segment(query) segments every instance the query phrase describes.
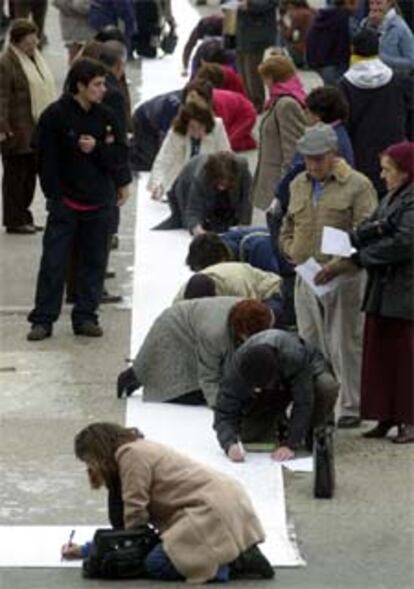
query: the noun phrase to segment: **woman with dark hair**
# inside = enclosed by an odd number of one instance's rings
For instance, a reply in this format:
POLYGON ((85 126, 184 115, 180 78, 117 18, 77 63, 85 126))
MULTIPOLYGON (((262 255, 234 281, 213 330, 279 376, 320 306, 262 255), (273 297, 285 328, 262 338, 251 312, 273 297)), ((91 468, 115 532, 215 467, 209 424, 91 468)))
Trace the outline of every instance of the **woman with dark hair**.
POLYGON ((166 310, 156 319, 135 358, 132 367, 120 373, 117 386, 118 398, 124 394, 129 395, 138 388, 144 386, 144 400, 158 402, 172 401, 183 403, 214 405, 223 368, 237 346, 252 334, 270 328, 274 321, 273 313, 262 302, 232 297, 212 297, 179 302, 166 310))
POLYGON ((282 55, 276 55, 263 61, 259 67, 259 72, 269 90, 270 98, 265 107, 266 111, 261 122, 258 160, 254 177, 252 195, 254 205, 262 209, 267 209, 273 197, 275 185, 287 170, 296 149, 296 144, 303 133, 306 124, 305 113, 305 99, 306 95, 302 84, 296 72, 296 68, 290 58, 282 55))
POLYGON ((168 133, 155 160, 148 185, 152 198, 159 199, 163 196, 164 192, 169 190, 175 180, 185 164, 193 157, 200 154, 208 154, 230 150, 230 144, 223 123, 220 118, 215 118, 210 108, 194 100, 183 105, 173 122, 172 127, 168 133))
POLYGON ((307 34, 315 15, 315 10, 310 7, 307 0, 285 0, 283 10, 281 6, 280 13, 280 26, 283 39, 294 62, 297 67, 303 67, 306 63, 306 54, 305 56, 307 34))
POLYGON ((193 236, 209 231, 222 232, 238 224, 247 225, 251 222, 252 209, 250 199, 251 177, 247 160, 228 151, 221 151, 210 155, 201 155, 191 159, 183 169, 167 195, 172 216, 155 228, 164 230, 184 227, 188 229, 193 236))
POLYGON ((363 419, 378 420, 378 425, 363 435, 368 438, 383 438, 393 426, 398 426, 398 433, 393 442, 402 444, 414 442, 414 375, 413 368, 414 346, 414 269, 413 262, 414 240, 414 143, 404 142, 390 146, 381 156, 382 177, 386 184, 388 192, 373 215, 359 226, 350 237, 357 252, 352 258, 357 265, 366 269, 369 274, 363 307, 366 314, 364 338, 361 395, 361 415, 363 419))
MULTIPOLYGON (((119 481, 122 494, 124 527, 128 529, 151 523, 160 531, 160 541, 144 559, 145 578, 164 580, 186 581, 197 584, 215 580, 223 582, 242 577, 271 578, 275 575, 273 569, 258 547, 265 537, 261 524, 248 497, 240 484, 228 476, 207 467, 165 445, 147 440, 136 428, 127 428, 111 423, 94 423, 81 430, 75 438, 75 453, 78 459, 85 463, 90 484, 93 489, 105 487, 110 491, 115 481, 119 481)), ((81 558, 91 547, 70 544, 63 547, 61 555, 65 558, 81 558)))

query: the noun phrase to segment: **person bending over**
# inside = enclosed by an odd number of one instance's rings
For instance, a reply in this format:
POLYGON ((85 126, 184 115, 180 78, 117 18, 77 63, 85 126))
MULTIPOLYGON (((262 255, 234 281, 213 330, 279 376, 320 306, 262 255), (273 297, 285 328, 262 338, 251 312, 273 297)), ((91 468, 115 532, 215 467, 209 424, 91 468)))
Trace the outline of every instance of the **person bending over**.
POLYGON ((154 228, 160 230, 173 229, 185 227, 194 235, 198 235, 208 231, 226 231, 229 227, 240 224, 245 225, 249 224, 251 220, 252 210, 250 199, 251 175, 248 166, 247 160, 228 151, 220 151, 216 154, 196 156, 185 166, 167 195, 171 211, 171 216, 154 228))
POLYGON ((180 302, 167 309, 156 319, 135 358, 132 367, 120 373, 117 386, 118 398, 124 394, 129 395, 140 386, 144 386, 144 400, 156 402, 172 401, 189 404, 199 404, 207 402, 210 406, 214 405, 224 367, 234 352, 235 348, 251 335, 272 326, 274 320, 273 313, 261 302, 233 297, 211 297, 180 302))
POLYGON ((273 459, 279 461, 293 458, 297 449, 301 447, 310 431, 311 427, 316 427, 333 421, 333 412, 339 388, 328 363, 318 349, 302 341, 297 335, 274 329, 270 329, 252 336, 236 351, 225 372, 219 388, 215 409, 214 427, 220 445, 233 462, 243 462, 245 454, 241 441, 242 416, 246 415, 247 421, 254 406, 265 402, 267 407, 263 407, 262 415, 281 417, 285 420, 285 411, 291 404, 291 409, 286 438, 280 441, 280 445, 272 454, 273 459))
MULTIPOLYGON (((145 439, 142 433, 136 428, 126 428, 113 423, 92 423, 79 432, 75 438, 75 454, 86 466, 91 487, 95 490, 105 486, 109 492, 115 487, 121 489, 121 495, 123 527, 128 530, 150 523, 160 532, 160 541, 144 559, 145 578, 175 581, 186 580, 192 583, 202 583, 214 580, 224 582, 236 578, 250 577, 271 579, 274 575, 273 569, 257 545, 265 540, 262 526, 244 489, 238 482, 197 462, 165 445, 145 439)), ((73 559, 86 557, 90 549, 90 543, 82 546, 70 543, 62 547, 62 558, 73 559)))

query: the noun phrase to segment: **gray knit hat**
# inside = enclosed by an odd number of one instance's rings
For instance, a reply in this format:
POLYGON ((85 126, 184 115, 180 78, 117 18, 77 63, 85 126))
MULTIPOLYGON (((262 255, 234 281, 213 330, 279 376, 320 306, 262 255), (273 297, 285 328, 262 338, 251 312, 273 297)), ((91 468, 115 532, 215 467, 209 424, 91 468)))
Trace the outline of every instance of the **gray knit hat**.
POLYGON ((330 125, 322 124, 317 124, 307 129, 302 137, 298 142, 297 147, 298 152, 304 155, 322 155, 330 151, 336 151, 338 147, 337 135, 330 125))

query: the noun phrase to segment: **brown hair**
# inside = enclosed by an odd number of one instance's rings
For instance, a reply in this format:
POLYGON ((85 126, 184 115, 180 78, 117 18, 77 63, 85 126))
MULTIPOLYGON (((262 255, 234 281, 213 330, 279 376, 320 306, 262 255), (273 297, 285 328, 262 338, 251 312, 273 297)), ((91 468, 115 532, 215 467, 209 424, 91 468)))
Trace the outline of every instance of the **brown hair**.
POLYGON ((234 340, 238 343, 254 334, 270 328, 273 322, 273 315, 270 309, 264 303, 251 299, 246 299, 235 304, 232 308, 229 315, 229 324, 234 340))
POLYGON ((188 94, 192 92, 196 92, 202 99, 206 101, 208 105, 212 105, 213 93, 213 87, 211 83, 207 80, 199 79, 195 78, 185 86, 182 92, 181 100, 182 104, 186 102, 188 94))
POLYGON ((215 88, 219 88, 223 86, 225 78, 224 72, 221 65, 212 63, 205 63, 197 70, 196 79, 201 80, 206 80, 210 82, 215 88))
POLYGON ((126 428, 114 423, 102 422, 98 422, 89 425, 82 430, 75 436, 74 445, 74 449, 76 457, 84 462, 92 460, 98 464, 101 473, 107 487, 110 488, 118 476, 118 467, 115 458, 115 453, 119 447, 127 443, 133 442, 145 436, 136 428, 126 428))
POLYGON ((87 42, 80 52, 79 58, 88 58, 93 59, 100 62, 101 60, 101 56, 103 52, 104 48, 104 43, 94 40, 87 42))
POLYGON ((209 185, 212 186, 216 185, 219 181, 226 181, 233 187, 236 183, 239 176, 239 165, 233 153, 229 151, 220 151, 209 156, 205 165, 205 173, 206 179, 209 185))
POLYGON ((292 60, 288 57, 284 55, 274 55, 261 63, 258 67, 258 72, 262 78, 270 78, 274 83, 279 82, 285 82, 296 73, 296 69, 292 60))
POLYGON ((175 132, 181 135, 185 136, 187 132, 190 120, 195 120, 206 127, 206 133, 210 133, 213 129, 215 125, 214 117, 212 113, 211 109, 194 100, 181 106, 177 115, 173 121, 172 127, 175 132))
POLYGON ((12 21, 10 29, 10 42, 15 45, 19 43, 25 37, 32 34, 39 35, 38 27, 34 23, 27 19, 20 18, 12 21))

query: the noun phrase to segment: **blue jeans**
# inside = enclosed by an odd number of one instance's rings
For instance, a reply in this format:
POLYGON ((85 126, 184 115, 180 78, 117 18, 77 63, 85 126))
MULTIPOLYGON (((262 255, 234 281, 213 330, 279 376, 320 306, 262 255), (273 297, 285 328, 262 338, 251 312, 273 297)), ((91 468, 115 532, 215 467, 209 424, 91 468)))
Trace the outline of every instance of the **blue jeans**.
MULTIPOLYGON (((145 567, 148 575, 151 579, 171 581, 183 581, 185 579, 176 569, 166 553, 162 544, 159 542, 147 556, 145 560, 145 567)), ((215 578, 211 580, 214 581, 225 582, 229 580, 229 568, 226 564, 219 567, 215 578)))
POLYGON ((111 206, 103 207, 93 211, 81 212, 70 209, 62 201, 48 203, 49 213, 43 240, 43 250, 38 277, 34 308, 28 316, 29 323, 49 326, 58 319, 61 309, 68 256, 75 234, 78 242, 81 256, 81 263, 78 271, 75 304, 72 311, 72 322, 74 326, 79 325, 88 320, 97 322, 97 316, 96 312, 99 305, 105 272, 107 256, 107 246, 111 216, 111 206))

